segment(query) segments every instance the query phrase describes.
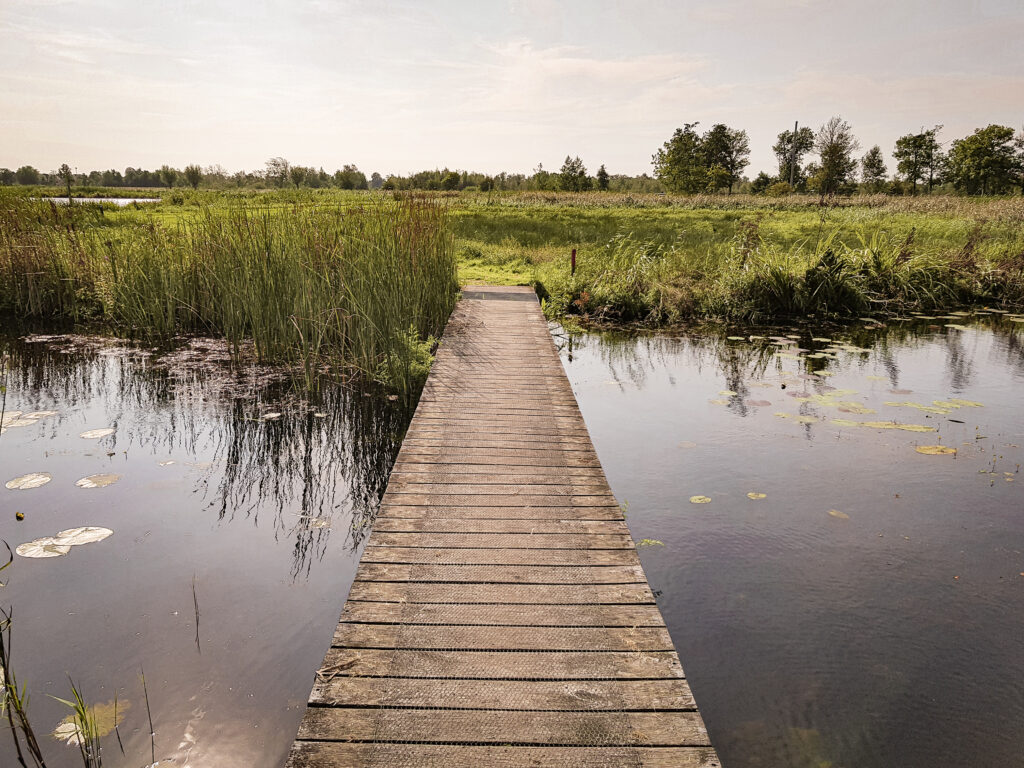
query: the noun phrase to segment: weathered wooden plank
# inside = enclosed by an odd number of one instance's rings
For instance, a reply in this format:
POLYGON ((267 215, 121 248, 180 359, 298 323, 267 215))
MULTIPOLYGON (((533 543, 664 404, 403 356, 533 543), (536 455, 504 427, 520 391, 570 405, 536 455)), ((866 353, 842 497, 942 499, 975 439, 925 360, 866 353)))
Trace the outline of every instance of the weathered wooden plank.
POLYGON ((638 561, 625 565, 569 566, 563 564, 549 565, 495 564, 483 565, 383 563, 371 562, 364 558, 356 573, 356 581, 401 582, 495 584, 573 585, 582 584, 597 585, 646 584, 646 579, 638 561))
POLYGON ((457 743, 478 744, 482 742, 595 746, 659 745, 666 746, 709 746, 707 733, 698 713, 686 711, 610 713, 598 712, 561 712, 554 718, 550 713, 510 710, 446 710, 442 713, 435 710, 375 708, 316 708, 309 708, 299 728, 299 738, 308 740, 387 741, 446 744, 457 743))
POLYGON ((364 550, 363 561, 370 563, 426 563, 470 565, 557 565, 565 566, 604 565, 635 565, 638 561, 635 551, 630 549, 496 549, 486 548, 482 549, 466 548, 448 549, 417 547, 369 546, 364 550))
POLYGON ((390 517, 406 518, 425 517, 443 517, 469 519, 508 519, 512 517, 519 519, 550 519, 623 520, 622 510, 618 505, 608 504, 581 506, 518 507, 512 515, 508 507, 484 506, 448 506, 441 504, 422 505, 392 504, 385 499, 379 510, 378 519, 390 517))
POLYGON ((584 648, 592 651, 671 651, 674 645, 664 627, 607 628, 603 627, 489 626, 449 626, 340 623, 336 628, 333 645, 339 647, 385 649, 453 649, 506 651, 525 650, 543 650, 568 651, 584 648))
POLYGON ((686 679, 558 681, 508 680, 460 681, 453 691, 453 685, 438 685, 436 680, 401 678, 375 678, 326 675, 314 685, 309 703, 322 706, 369 707, 381 706, 400 707, 571 711, 695 710, 696 706, 686 679))
POLYGON ((429 516, 416 518, 380 517, 373 526, 375 532, 489 533, 548 534, 616 534, 628 536, 629 532, 624 521, 606 520, 544 519, 498 519, 458 518, 429 516))
POLYGON ((375 547, 421 547, 454 549, 463 548, 491 548, 515 550, 526 549, 570 549, 603 550, 614 549, 633 550, 635 546, 629 534, 599 534, 581 533, 577 534, 537 533, 492 533, 488 532, 474 533, 392 532, 375 530, 371 534, 367 545, 375 547))
POLYGON ((660 679, 685 677, 675 651, 615 651, 602 653, 574 651, 499 651, 345 648, 332 647, 327 654, 322 668, 325 676, 336 674, 371 677, 506 679, 569 680, 632 679, 660 679))
MULTIPOLYGON (((353 601, 350 597, 341 616, 341 622, 449 625, 551 626, 556 627, 664 627, 660 612, 655 605, 617 605, 607 606, 585 605, 548 605, 541 607, 530 605, 456 604, 450 603, 396 603, 353 601)), ((435 585, 436 597, 444 598, 444 590, 435 585)))
POLYGON ((607 501, 612 497, 604 494, 560 496, 530 495, 466 494, 456 494, 434 493, 430 494, 396 493, 388 496, 390 502, 410 506, 453 507, 470 507, 485 506, 529 509, 541 507, 576 506, 594 506, 607 501))
POLYGON ((389 493, 392 498, 407 493, 415 494, 460 495, 537 495, 550 497, 565 496, 603 496, 613 498, 610 490, 604 483, 591 483, 535 484, 531 482, 523 483, 491 483, 487 484, 463 483, 441 483, 411 482, 400 480, 389 483, 389 493))
POLYGON ((532 747, 502 745, 486 746, 413 744, 312 742, 298 741, 289 758, 287 768, 335 768, 339 766, 364 766, 368 768, 396 768, 400 766, 413 766, 419 768, 570 768, 722 768, 714 751, 711 747, 532 747))
POLYGON ((585 584, 532 584, 519 581, 510 583, 462 583, 421 581, 415 582, 364 581, 356 580, 351 587, 346 607, 354 601, 392 602, 409 604, 446 602, 469 605, 475 604, 578 605, 590 606, 654 604, 654 597, 647 583, 585 584))

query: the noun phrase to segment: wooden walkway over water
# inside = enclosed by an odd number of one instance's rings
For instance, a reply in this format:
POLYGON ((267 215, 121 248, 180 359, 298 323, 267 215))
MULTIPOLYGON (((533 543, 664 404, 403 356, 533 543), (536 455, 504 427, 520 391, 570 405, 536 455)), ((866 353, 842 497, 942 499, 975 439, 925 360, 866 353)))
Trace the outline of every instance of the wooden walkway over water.
POLYGON ((511 768, 520 766, 693 768, 719 765, 620 510, 608 486, 536 298, 530 289, 479 287, 466 290, 450 320, 425 389, 398 458, 331 646, 318 675, 289 762, 290 768, 373 766, 377 768, 511 768))

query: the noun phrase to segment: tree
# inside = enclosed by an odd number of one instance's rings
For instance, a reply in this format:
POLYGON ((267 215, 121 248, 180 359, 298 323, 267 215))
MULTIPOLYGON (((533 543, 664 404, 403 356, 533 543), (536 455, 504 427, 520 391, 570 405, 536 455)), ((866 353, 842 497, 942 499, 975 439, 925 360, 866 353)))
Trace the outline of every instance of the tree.
POLYGON ((288 176, 297 189, 300 187, 305 180, 308 174, 308 169, 301 166, 291 166, 288 172, 288 176))
POLYGON ((596 174, 596 181, 598 190, 603 191, 608 191, 610 178, 603 163, 599 168, 596 174))
POLYGON ((448 171, 446 170, 443 175, 441 181, 441 189, 448 191, 457 190, 461 180, 461 177, 459 173, 455 171, 448 171))
POLYGON ((704 190, 707 182, 705 156, 701 138, 694 129, 699 123, 685 123, 683 128, 677 128, 670 139, 655 154, 652 159, 656 175, 671 192, 696 193, 704 190))
POLYGON ((202 169, 198 165, 190 164, 184 168, 183 174, 187 182, 193 189, 197 189, 199 184, 203 177, 202 169))
POLYGON ((834 116, 821 126, 815 136, 814 147, 819 157, 812 182, 815 189, 822 195, 834 194, 848 190, 853 183, 858 163, 852 154, 860 148, 858 140, 853 136, 851 126, 839 116, 834 116))
POLYGON ((172 188, 178 176, 178 172, 167 165, 163 165, 159 171, 159 178, 168 188, 172 188))
POLYGON ((805 126, 795 132, 787 130, 777 135, 777 142, 773 146, 773 150, 777 157, 779 170, 779 181, 789 183, 792 178, 794 188, 802 188, 806 180, 805 170, 801 168, 802 159, 814 146, 814 133, 810 128, 805 126))
POLYGON ((384 183, 384 180, 380 173, 374 171, 371 175, 369 183, 369 188, 375 190, 380 190, 384 183))
POLYGON ((31 166, 26 165, 18 168, 15 174, 18 185, 36 185, 40 183, 40 175, 38 170, 31 166))
POLYGON ((897 173, 905 181, 910 183, 913 191, 916 195, 918 183, 927 179, 929 193, 941 169, 944 159, 937 135, 943 126, 939 125, 932 129, 915 134, 908 134, 897 139, 893 155, 897 163, 897 173))
POLYGON ((9 186, 14 184, 16 177, 15 172, 8 168, 0 168, 0 186, 9 186))
POLYGON ((564 191, 573 191, 575 192, 584 191, 590 188, 590 180, 587 175, 587 171, 582 161, 578 156, 574 158, 567 156, 560 170, 558 180, 559 188, 564 191))
POLYGON ((862 182, 869 192, 879 192, 883 190, 887 175, 887 169, 881 147, 875 144, 861 159, 861 174, 862 182))
POLYGON ((267 181, 279 187, 283 186, 288 182, 290 166, 289 162, 283 157, 273 157, 265 162, 266 169, 265 176, 267 181))
POLYGON ((701 139, 709 175, 707 187, 710 191, 716 191, 726 185, 730 194, 735 183, 740 180, 740 175, 749 162, 750 147, 747 133, 743 130, 730 128, 722 123, 714 125, 701 139))
POLYGON ((1010 127, 993 124, 981 129, 976 129, 972 135, 953 142, 946 160, 946 175, 956 190, 968 194, 999 194, 1008 192, 1024 172, 1024 162, 1016 151, 1014 130, 1010 127))
POLYGON ((72 171, 68 164, 64 163, 59 167, 57 174, 66 187, 66 194, 70 203, 71 197, 71 189, 74 178, 72 171))
POLYGON ((762 171, 758 175, 751 184, 750 191, 753 194, 762 194, 773 184, 778 180, 762 171))

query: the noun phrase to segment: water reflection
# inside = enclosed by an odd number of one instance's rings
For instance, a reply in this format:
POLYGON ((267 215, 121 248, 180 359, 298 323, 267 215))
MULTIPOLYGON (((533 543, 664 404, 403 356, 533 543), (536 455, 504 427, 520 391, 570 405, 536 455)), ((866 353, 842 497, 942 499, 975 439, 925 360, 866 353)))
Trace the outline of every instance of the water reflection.
MULTIPOLYGON (((14 545, 78 525, 105 525, 116 532, 111 538, 47 561, 19 558, 7 572, 0 600, 15 607, 15 668, 32 695, 31 714, 51 766, 75 766, 77 754, 46 736, 68 712, 50 696, 68 697, 66 672, 96 701, 125 701, 124 757, 115 745, 104 750, 104 764, 133 767, 148 761, 150 749, 138 675, 144 667, 157 728, 157 758, 177 765, 279 766, 293 738, 313 676, 330 639, 409 416, 380 391, 331 382, 312 395, 296 390, 280 371, 253 366, 232 370, 216 362, 229 357, 215 342, 185 341, 173 352, 73 336, 0 336, 0 350, 9 365, 7 410, 57 410, 57 415, 0 435, 0 483, 28 471, 49 471, 54 481, 33 491, 0 491, 0 537, 14 545), (107 488, 88 490, 74 487, 78 478, 99 472, 116 472, 122 479, 107 488), (80 439, 80 431, 113 426, 115 433, 97 441, 80 439)), ((0 765, 12 754, 8 734, 0 733, 0 765)))
POLYGON ((872 768, 1017 764, 1024 747, 1024 704, 1018 689, 1024 674, 1024 548, 1021 465, 1024 461, 1023 324, 985 315, 967 318, 860 324, 853 327, 705 328, 670 336, 584 335, 573 339, 573 361, 562 355, 593 440, 617 498, 628 503, 632 536, 662 541, 666 546, 641 548, 640 555, 723 763, 731 768, 813 766, 872 768), (957 448, 955 455, 923 456, 914 449, 929 443, 957 448), (921 433, 863 426, 864 422, 901 423, 929 430, 921 433), (709 504, 689 504, 695 494, 711 497, 709 504))

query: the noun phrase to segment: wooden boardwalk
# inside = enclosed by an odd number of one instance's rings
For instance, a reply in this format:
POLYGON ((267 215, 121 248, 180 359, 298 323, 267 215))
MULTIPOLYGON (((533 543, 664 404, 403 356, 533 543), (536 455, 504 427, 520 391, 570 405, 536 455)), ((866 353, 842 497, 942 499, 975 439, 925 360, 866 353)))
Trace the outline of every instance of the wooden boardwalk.
POLYGON ((340 766, 478 768, 526 766, 690 768, 719 765, 619 507, 608 486, 536 298, 530 289, 479 287, 466 290, 450 320, 414 419, 406 436, 329 651, 318 675, 288 763, 291 768, 340 766))

